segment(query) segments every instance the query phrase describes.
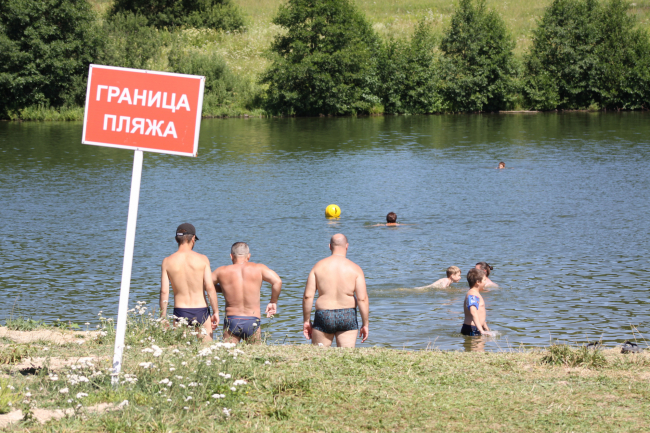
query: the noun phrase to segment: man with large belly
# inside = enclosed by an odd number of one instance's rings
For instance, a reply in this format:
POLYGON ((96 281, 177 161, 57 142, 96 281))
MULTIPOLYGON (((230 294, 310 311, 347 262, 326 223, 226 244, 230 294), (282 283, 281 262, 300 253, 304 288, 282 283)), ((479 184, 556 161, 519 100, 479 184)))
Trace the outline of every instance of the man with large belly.
POLYGON ((355 347, 358 333, 364 343, 368 336, 369 305, 364 274, 361 268, 346 257, 348 246, 347 238, 342 234, 335 234, 330 240, 331 256, 321 260, 313 268, 309 274, 305 289, 303 301, 303 332, 306 338, 311 340, 314 345, 331 346, 335 337, 337 347, 355 347), (315 306, 316 310, 313 323, 310 321, 313 302, 316 291, 318 296, 315 306), (362 322, 362 327, 358 329, 357 314, 357 305, 361 314, 362 322))
POLYGON ((197 240, 196 231, 193 225, 186 223, 181 225, 177 228, 175 238, 178 244, 178 251, 163 260, 160 296, 160 309, 162 318, 166 318, 169 295, 169 285, 171 281, 174 297, 174 315, 177 321, 185 319, 189 325, 200 327, 200 338, 206 341, 212 340, 212 333, 219 321, 217 295, 212 281, 210 263, 206 256, 192 251, 197 240), (205 298, 206 293, 215 314, 211 314, 205 298))
POLYGON ((282 282, 279 276, 265 265, 249 261, 251 256, 248 245, 243 242, 237 242, 232 245, 230 257, 233 264, 217 268, 211 275, 218 292, 223 293, 226 305, 225 309, 226 315, 224 322, 224 341, 237 343, 243 339, 251 343, 260 343, 261 331, 260 294, 262 282, 266 281, 272 285, 271 301, 266 308, 267 317, 273 316, 277 311, 277 303, 281 290, 282 282))

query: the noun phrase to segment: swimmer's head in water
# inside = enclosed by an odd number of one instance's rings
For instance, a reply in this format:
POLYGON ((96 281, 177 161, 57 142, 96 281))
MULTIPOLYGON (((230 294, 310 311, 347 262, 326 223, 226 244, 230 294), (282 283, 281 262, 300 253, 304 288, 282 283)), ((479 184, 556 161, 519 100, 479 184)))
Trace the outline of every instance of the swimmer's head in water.
POLYGON ((491 272, 493 269, 494 268, 487 263, 485 262, 478 262, 475 266, 476 269, 479 269, 485 272, 486 276, 489 277, 491 272))
POLYGON ((178 244, 180 245, 191 242, 193 238, 198 241, 200 239, 196 235, 196 230, 193 224, 185 223, 178 226, 176 230, 176 234, 175 238, 178 244))
POLYGON ((481 269, 473 268, 467 273, 467 277, 466 277, 469 284, 470 288, 474 287, 483 280, 486 276, 485 271, 484 273, 481 269))
POLYGON ((505 167, 505 162, 501 161, 503 162, 499 162, 498 167, 500 169, 506 168, 505 167))
POLYGON ((237 242, 232 245, 231 250, 231 255, 234 256, 245 256, 249 254, 250 254, 249 246, 244 242, 237 242))
POLYGON ((391 212, 387 214, 386 219, 387 223, 396 223, 397 217, 396 213, 392 212, 391 212))
POLYGON ((454 266, 450 266, 446 271, 447 278, 449 278, 456 282, 460 281, 461 274, 461 270, 458 267, 454 266))
POLYGON ((332 236, 330 240, 330 249, 333 250, 337 248, 345 248, 348 243, 347 237, 344 235, 339 233, 332 236))

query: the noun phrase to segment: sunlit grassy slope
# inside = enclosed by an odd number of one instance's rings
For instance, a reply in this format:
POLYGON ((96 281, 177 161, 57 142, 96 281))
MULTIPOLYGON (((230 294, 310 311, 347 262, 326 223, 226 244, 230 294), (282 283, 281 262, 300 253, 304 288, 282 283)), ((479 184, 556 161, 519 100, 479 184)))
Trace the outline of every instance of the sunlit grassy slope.
MULTIPOLYGON (((211 51, 216 51, 223 55, 231 68, 239 75, 256 79, 265 68, 268 62, 262 55, 268 48, 273 38, 281 29, 271 23, 279 7, 286 0, 233 0, 243 11, 247 19, 247 32, 227 34, 213 31, 199 30, 185 30, 186 43, 211 51)), ((384 38, 403 38, 411 35, 418 21, 425 18, 431 23, 436 34, 442 35, 444 30, 449 24, 451 15, 459 0, 356 0, 355 2, 371 23, 379 35, 384 38)), ((520 57, 530 45, 532 33, 537 21, 542 15, 545 7, 550 4, 552 0, 487 0, 488 6, 498 11, 504 18, 516 42, 515 53, 520 57)), ((632 4, 630 13, 637 16, 640 27, 650 28, 650 0, 638 0, 632 4)), ((111 5, 111 0, 90 0, 99 12, 105 11, 111 5)))

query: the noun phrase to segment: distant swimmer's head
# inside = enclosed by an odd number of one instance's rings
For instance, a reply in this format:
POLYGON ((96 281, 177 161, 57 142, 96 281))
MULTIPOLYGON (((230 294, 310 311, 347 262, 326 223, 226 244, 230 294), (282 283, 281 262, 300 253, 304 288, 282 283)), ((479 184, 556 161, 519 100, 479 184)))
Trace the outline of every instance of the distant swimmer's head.
POLYGON ((332 236, 329 243, 330 249, 333 252, 331 253, 344 252, 348 249, 348 241, 345 235, 339 233, 332 236))
POLYGON ((450 266, 446 271, 447 278, 451 279, 453 281, 451 282, 456 282, 460 281, 461 277, 461 269, 455 266, 450 266))
POLYGON ((467 280, 471 289, 476 287, 480 288, 483 283, 484 286, 484 281, 486 277, 485 272, 480 269, 474 268, 467 273, 467 280))
POLYGON ((179 246, 185 244, 189 243, 193 241, 197 241, 200 239, 196 235, 196 230, 193 224, 185 223, 178 226, 176 230, 176 234, 175 239, 179 246))
POLYGON ((500 169, 504 169, 505 167, 505 162, 501 161, 500 163, 499 161, 498 168, 500 169))
POLYGON ((387 224, 395 224, 397 221, 397 217, 396 213, 392 212, 391 212, 387 214, 386 218, 387 224))
POLYGON ((475 266, 475 268, 484 271, 484 272, 488 278, 489 277, 491 272, 493 269, 493 267, 487 263, 485 262, 478 262, 475 266))
POLYGON ((243 258, 246 261, 250 259, 250 250, 248 245, 244 242, 236 242, 232 245, 230 254, 233 261, 234 262, 243 258))

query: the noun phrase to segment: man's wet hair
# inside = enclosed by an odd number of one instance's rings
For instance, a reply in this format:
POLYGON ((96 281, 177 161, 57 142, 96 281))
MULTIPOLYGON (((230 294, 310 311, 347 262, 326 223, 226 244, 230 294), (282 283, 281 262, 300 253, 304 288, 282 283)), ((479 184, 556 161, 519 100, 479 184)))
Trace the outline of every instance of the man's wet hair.
POLYGON ((460 268, 459 268, 456 266, 450 266, 446 271, 447 278, 448 278, 455 274, 460 272, 460 268))
POLYGON ((480 269, 472 268, 474 269, 469 270, 466 277, 469 284, 470 288, 474 287, 476 284, 486 276, 485 272, 480 269))
POLYGON ((182 245, 191 242, 195 235, 193 234, 184 234, 182 235, 177 235, 176 234, 175 239, 178 245, 182 245))
POLYGON ((244 256, 250 253, 249 246, 244 242, 237 242, 232 245, 231 250, 231 254, 234 256, 244 256))
POLYGON ((392 212, 391 212, 387 214, 386 219, 387 223, 396 223, 397 217, 396 213, 392 212))
POLYGON ((331 247, 345 247, 345 246, 348 242, 347 238, 345 235, 338 233, 340 234, 336 234, 331 237, 330 242, 331 247))
POLYGON ((484 271, 487 277, 489 277, 490 274, 493 269, 494 268, 487 263, 485 262, 479 262, 475 264, 477 265, 475 266, 479 266, 480 269, 484 271))

